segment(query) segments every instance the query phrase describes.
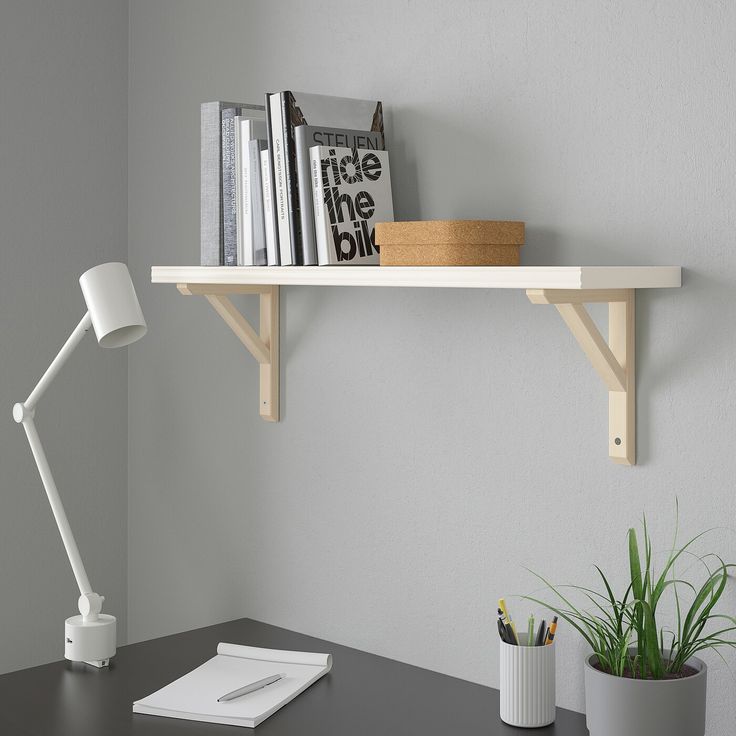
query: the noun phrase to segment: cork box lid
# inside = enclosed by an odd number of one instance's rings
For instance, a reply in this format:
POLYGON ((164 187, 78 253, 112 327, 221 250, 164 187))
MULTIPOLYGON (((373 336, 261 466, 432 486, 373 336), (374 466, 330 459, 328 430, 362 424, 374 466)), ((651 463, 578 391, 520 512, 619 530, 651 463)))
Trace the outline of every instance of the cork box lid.
POLYGON ((523 245, 525 223, 517 221, 467 220, 431 220, 422 221, 376 223, 375 230, 376 244, 383 245, 458 244, 490 244, 523 245))

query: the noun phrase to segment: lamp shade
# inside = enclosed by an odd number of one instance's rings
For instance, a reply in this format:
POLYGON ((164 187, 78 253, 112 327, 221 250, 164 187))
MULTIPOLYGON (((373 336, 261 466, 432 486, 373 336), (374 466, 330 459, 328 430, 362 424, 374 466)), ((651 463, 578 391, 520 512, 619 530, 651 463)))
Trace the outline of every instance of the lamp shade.
POLYGON ((113 348, 125 346, 141 338, 146 333, 147 328, 127 266, 123 263, 112 262, 99 265, 88 270, 80 278, 80 284, 88 309, 99 346, 113 348))

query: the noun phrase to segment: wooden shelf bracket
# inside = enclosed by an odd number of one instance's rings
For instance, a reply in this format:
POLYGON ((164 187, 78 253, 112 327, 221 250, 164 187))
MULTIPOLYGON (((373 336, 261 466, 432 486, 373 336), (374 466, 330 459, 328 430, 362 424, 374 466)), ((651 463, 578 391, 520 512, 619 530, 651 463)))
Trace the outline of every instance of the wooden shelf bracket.
POLYGON ((635 289, 579 289, 575 290, 555 289, 527 289, 527 296, 533 304, 553 304, 556 308, 608 389, 609 401, 609 430, 608 435, 609 455, 614 462, 627 465, 635 465, 636 459, 635 345, 635 289), (585 303, 608 302, 608 341, 603 337, 586 309, 585 303))
POLYGON ((177 288, 182 295, 203 295, 214 309, 258 362, 260 372, 259 411, 262 419, 275 422, 279 420, 279 285, 232 285, 193 283, 178 283, 177 288), (259 331, 256 331, 229 299, 229 294, 258 294, 260 303, 259 331))

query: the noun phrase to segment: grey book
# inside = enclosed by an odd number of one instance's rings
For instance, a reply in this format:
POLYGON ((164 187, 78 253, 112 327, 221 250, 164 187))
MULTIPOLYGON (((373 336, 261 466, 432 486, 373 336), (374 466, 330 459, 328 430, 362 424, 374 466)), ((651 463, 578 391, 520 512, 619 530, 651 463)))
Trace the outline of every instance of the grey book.
POLYGON ((201 235, 200 239, 201 253, 201 265, 208 266, 224 265, 224 245, 222 183, 222 143, 221 139, 222 111, 228 108, 238 109, 248 111, 262 119, 266 116, 264 106, 245 103, 215 101, 201 104, 201 235))
POLYGON ((221 122, 222 138, 222 194, 224 266, 238 266, 237 239, 237 214, 236 181, 238 172, 236 166, 235 129, 235 117, 240 116, 241 108, 225 108, 222 112, 221 122))
POLYGON ((345 147, 372 150, 385 150, 385 141, 383 133, 378 131, 366 131, 343 128, 303 125, 295 128, 295 141, 299 204, 299 213, 301 220, 301 231, 304 265, 317 265, 318 261, 314 216, 312 177, 310 169, 310 148, 315 145, 345 147))

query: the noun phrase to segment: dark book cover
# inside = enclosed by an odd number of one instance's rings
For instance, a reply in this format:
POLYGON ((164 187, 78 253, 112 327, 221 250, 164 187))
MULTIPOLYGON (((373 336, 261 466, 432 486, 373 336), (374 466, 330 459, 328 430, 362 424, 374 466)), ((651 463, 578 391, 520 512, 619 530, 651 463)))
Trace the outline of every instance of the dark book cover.
POLYGON ((302 125, 327 126, 384 133, 383 102, 376 100, 366 100, 290 91, 279 92, 280 131, 272 114, 271 121, 274 157, 278 156, 281 147, 283 159, 283 177, 278 177, 278 161, 276 161, 276 177, 274 181, 274 193, 277 204, 282 201, 285 206, 281 211, 277 205, 277 218, 280 240, 289 239, 286 244, 281 241, 282 264, 284 254, 288 252, 292 263, 296 265, 304 263, 304 252, 301 234, 301 224, 296 153, 295 128, 302 125))
POLYGON ((268 265, 280 265, 278 228, 277 222, 276 199, 274 193, 275 172, 274 155, 274 141, 270 105, 269 104, 271 93, 265 93, 265 108, 269 165, 269 176, 268 180, 270 195, 268 203, 264 202, 264 206, 269 207, 269 212, 264 212, 264 218, 270 218, 273 225, 272 236, 273 234, 273 245, 272 258, 276 261, 272 264, 270 261, 268 265))

